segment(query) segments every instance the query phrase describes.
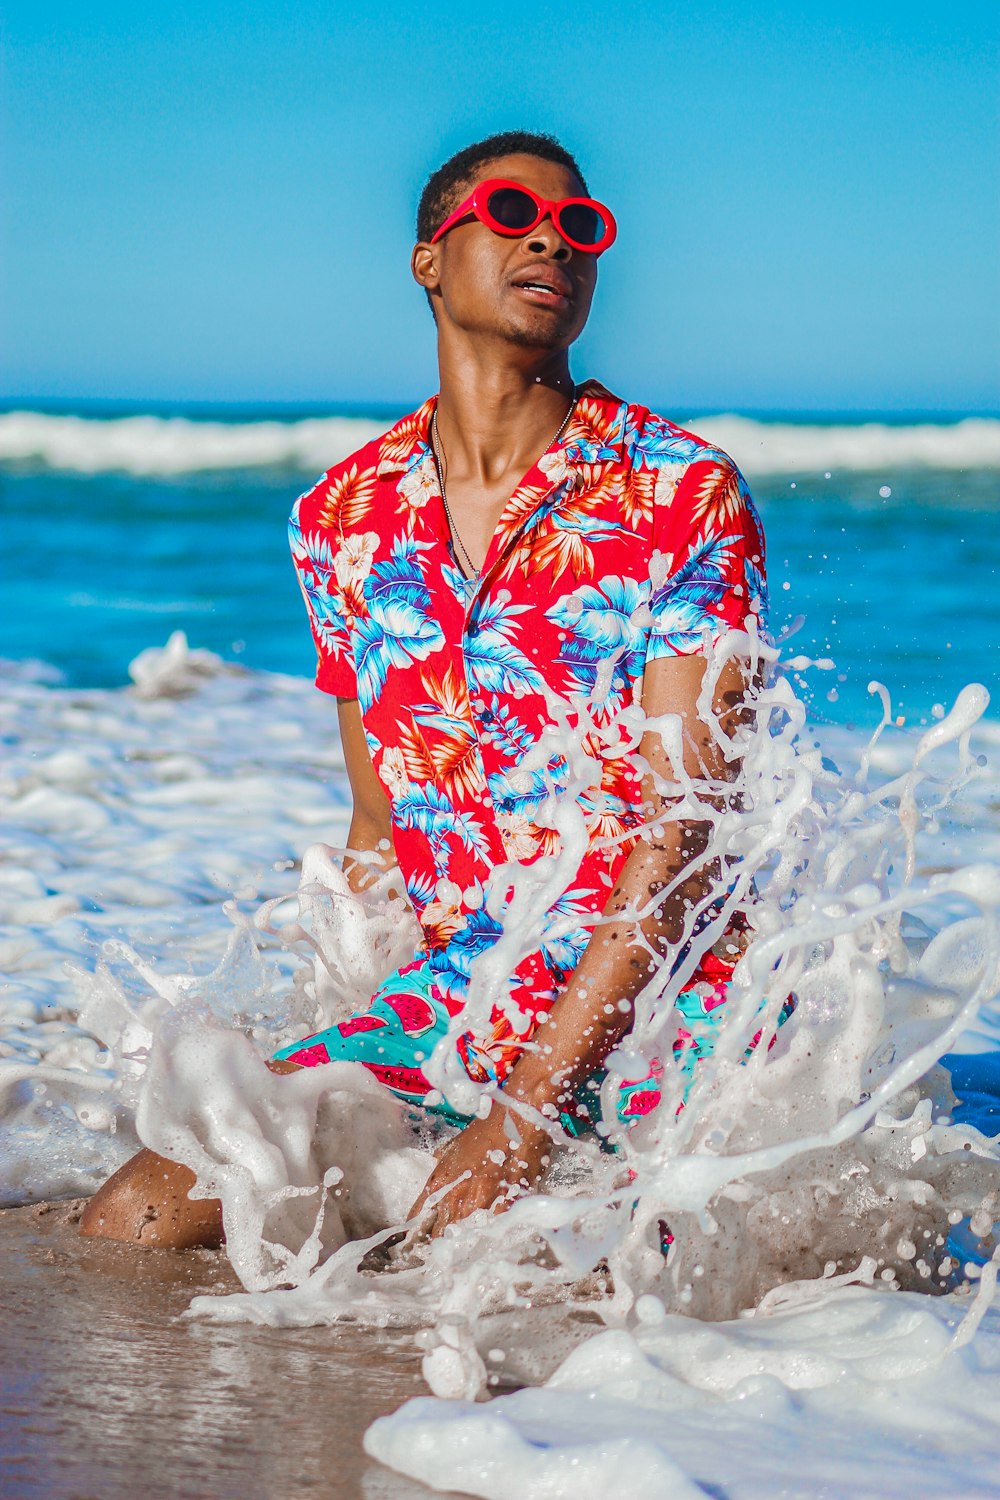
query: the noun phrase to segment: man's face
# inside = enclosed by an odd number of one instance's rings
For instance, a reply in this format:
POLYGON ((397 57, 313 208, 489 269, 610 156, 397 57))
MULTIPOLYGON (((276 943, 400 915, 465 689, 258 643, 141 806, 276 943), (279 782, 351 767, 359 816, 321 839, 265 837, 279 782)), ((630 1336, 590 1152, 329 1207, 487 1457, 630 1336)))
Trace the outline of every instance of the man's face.
MULTIPOLYGON (((495 233, 470 215, 433 246, 418 246, 412 259, 415 278, 431 291, 439 326, 449 325, 468 333, 497 336, 521 347, 554 350, 566 348, 576 340, 587 321, 597 278, 597 255, 576 250, 564 241, 549 216, 531 233, 509 237, 495 233)), ((542 198, 556 201, 585 194, 579 179, 567 168, 530 155, 510 155, 485 164, 458 193, 456 207, 480 181, 501 178, 528 186, 542 198)))

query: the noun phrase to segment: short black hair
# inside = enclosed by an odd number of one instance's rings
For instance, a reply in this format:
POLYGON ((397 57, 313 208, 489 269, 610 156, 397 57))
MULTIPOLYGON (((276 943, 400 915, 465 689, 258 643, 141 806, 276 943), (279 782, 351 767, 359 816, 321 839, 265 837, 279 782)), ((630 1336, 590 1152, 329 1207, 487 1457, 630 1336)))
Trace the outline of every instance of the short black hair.
POLYGON ((457 152, 431 174, 424 187, 418 207, 416 229, 418 242, 427 242, 460 200, 462 188, 466 186, 479 168, 490 161, 514 154, 531 155, 567 168, 577 176, 586 194, 587 185, 579 164, 568 150, 552 135, 522 131, 509 131, 492 135, 457 152))

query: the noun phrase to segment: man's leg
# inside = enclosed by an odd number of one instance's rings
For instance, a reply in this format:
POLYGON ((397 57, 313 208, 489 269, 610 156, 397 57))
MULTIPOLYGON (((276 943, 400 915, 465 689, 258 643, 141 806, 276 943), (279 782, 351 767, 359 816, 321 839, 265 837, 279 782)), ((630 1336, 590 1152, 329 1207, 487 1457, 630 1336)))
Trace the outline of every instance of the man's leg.
POLYGON ((455 1115, 442 1104, 427 1106, 424 1101, 431 1088, 422 1067, 447 1031, 452 1016, 436 983, 434 972, 426 960, 418 960, 390 976, 377 992, 365 1012, 283 1048, 275 1057, 306 1067, 334 1061, 357 1061, 363 1065, 400 1100, 463 1125, 468 1119, 455 1115))
MULTIPOLYGON (((420 1067, 449 1026, 450 1014, 434 982, 433 972, 425 961, 418 961, 393 974, 375 995, 368 1010, 326 1030, 283 1048, 267 1065, 277 1074, 334 1061, 358 1061, 403 1101, 423 1108, 423 1097, 431 1088, 420 1067)), ((188 1194, 196 1179, 191 1169, 144 1149, 110 1177, 90 1200, 81 1219, 80 1234, 163 1248, 218 1247, 224 1240, 220 1200, 191 1199, 188 1194)), ((441 1106, 431 1108, 457 1124, 468 1123, 441 1106)))
MULTIPOLYGON (((81 1217, 80 1234, 86 1237, 98 1237, 145 1246, 170 1249, 219 1248, 224 1239, 220 1199, 192 1199, 187 1195, 197 1179, 191 1169, 147 1149, 143 1149, 109 1178, 90 1199, 81 1217)), ((273 1061, 267 1064, 275 1073, 295 1072, 298 1065, 287 1061, 273 1061)))
MULTIPOLYGON (((714 1053, 726 1014, 725 1007, 729 997, 729 982, 713 974, 714 984, 710 991, 703 985, 703 992, 693 989, 680 993, 674 1005, 684 1023, 678 1027, 672 1050, 675 1065, 680 1068, 684 1081, 682 1104, 686 1102, 695 1079, 699 1063, 714 1053)), ((655 1059, 647 1074, 640 1079, 622 1080, 616 1102, 616 1111, 622 1124, 631 1125, 661 1103, 663 1068, 655 1059)), ((795 1000, 790 996, 784 1003, 777 1017, 775 1033, 768 1040, 768 1050, 775 1045, 777 1033, 795 1009, 795 1000)), ((758 1030, 746 1047, 742 1061, 748 1061, 761 1041, 762 1033, 758 1030)))
POLYGON ((219 1199, 192 1199, 187 1195, 197 1179, 190 1169, 144 1148, 108 1179, 86 1205, 80 1223, 81 1236, 99 1237, 151 1247, 181 1249, 200 1247, 218 1248, 224 1240, 221 1204, 219 1199))

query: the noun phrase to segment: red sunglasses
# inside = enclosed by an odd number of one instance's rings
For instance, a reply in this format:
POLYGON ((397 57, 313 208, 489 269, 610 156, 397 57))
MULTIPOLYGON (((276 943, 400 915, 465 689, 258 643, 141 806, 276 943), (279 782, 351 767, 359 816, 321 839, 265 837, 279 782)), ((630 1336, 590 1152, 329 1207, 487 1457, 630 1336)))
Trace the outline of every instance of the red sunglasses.
POLYGON ((470 196, 447 217, 431 238, 432 245, 470 213, 494 233, 511 237, 523 236, 536 228, 549 215, 563 240, 575 249, 587 253, 600 254, 611 246, 617 236, 617 225, 611 211, 598 201, 583 197, 552 201, 543 199, 522 184, 502 179, 491 179, 479 183, 470 196))

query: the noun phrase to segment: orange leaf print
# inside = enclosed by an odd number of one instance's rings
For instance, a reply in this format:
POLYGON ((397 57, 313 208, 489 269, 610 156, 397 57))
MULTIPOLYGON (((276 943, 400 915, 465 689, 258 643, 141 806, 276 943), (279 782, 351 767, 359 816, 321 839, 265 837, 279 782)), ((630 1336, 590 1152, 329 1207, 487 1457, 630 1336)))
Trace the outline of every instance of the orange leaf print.
POLYGON ((602 532, 593 533, 587 521, 603 508, 612 507, 617 497, 619 485, 618 476, 607 473, 605 465, 585 465, 580 467, 584 487, 568 493, 532 533, 523 538, 517 549, 515 561, 525 573, 553 565, 557 571, 570 570, 578 574, 592 569, 594 558, 592 541, 602 532))
POLYGON ((454 664, 450 664, 442 678, 432 671, 421 672, 421 681, 429 700, 440 713, 440 723, 436 724, 433 717, 417 711, 424 730, 438 731, 433 741, 424 740, 433 769, 430 777, 447 796, 463 798, 482 791, 485 782, 466 684, 454 664))
POLYGON ((574 414, 573 427, 579 422, 587 427, 593 435, 606 445, 617 433, 619 424, 617 408, 606 400, 593 397, 583 397, 578 400, 574 414))
POLYGON ((497 527, 501 548, 507 546, 521 525, 529 518, 548 491, 547 485, 521 486, 514 492, 504 509, 497 527))
POLYGON ((446 948, 458 932, 466 926, 466 918, 454 907, 436 900, 427 904, 421 914, 421 925, 429 949, 433 951, 446 948))
POLYGON ((577 576, 590 571, 593 565, 593 549, 580 532, 563 530, 553 526, 546 529, 545 533, 526 541, 518 550, 518 560, 525 571, 534 573, 550 566, 558 573, 571 573, 577 576))
POLYGON ((650 469, 633 469, 627 472, 626 481, 622 487, 620 500, 624 522, 634 530, 638 530, 641 523, 651 521, 652 517, 657 477, 657 471, 650 469))
POLYGON ((416 442, 425 438, 429 427, 432 403, 428 400, 415 412, 403 419, 384 436, 379 448, 379 463, 386 463, 400 466, 405 465, 412 455, 416 442))
POLYGON ((409 781, 417 785, 433 781, 435 774, 435 767, 426 744, 418 729, 411 723, 407 724, 400 721, 399 728, 399 746, 402 752, 404 768, 409 781))
POLYGON ((738 472, 732 465, 713 465, 703 477, 699 479, 692 504, 692 516, 701 523, 710 516, 717 519, 725 525, 738 518, 744 507, 744 502, 738 472))
POLYGON ((430 700, 439 705, 449 717, 467 720, 471 731, 472 726, 470 705, 465 681, 459 674, 455 663, 450 663, 442 678, 431 670, 421 671, 421 678, 423 687, 430 700))
POLYGON ((448 738, 431 748, 430 752, 435 772, 435 780, 445 795, 451 798, 468 798, 482 790, 486 784, 478 752, 478 744, 471 732, 467 739, 459 739, 457 735, 448 738))
POLYGON ((332 481, 319 516, 320 523, 343 536, 346 530, 357 526, 371 510, 374 502, 376 479, 376 471, 374 467, 359 471, 357 464, 353 465, 332 481))
POLYGON ((632 824, 626 823, 618 813, 604 809, 596 811, 588 821, 589 842, 591 846, 602 844, 606 841, 616 842, 622 839, 632 824))

